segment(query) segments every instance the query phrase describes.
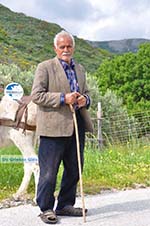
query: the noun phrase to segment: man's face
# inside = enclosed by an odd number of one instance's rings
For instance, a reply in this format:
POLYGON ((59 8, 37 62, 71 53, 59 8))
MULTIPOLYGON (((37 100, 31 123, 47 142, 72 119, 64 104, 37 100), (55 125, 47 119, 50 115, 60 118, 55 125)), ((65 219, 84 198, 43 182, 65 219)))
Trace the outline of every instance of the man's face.
POLYGON ((72 39, 68 36, 60 36, 58 40, 57 41, 57 47, 54 47, 54 49, 56 53, 58 58, 63 60, 69 64, 71 59, 73 55, 74 49, 72 39))

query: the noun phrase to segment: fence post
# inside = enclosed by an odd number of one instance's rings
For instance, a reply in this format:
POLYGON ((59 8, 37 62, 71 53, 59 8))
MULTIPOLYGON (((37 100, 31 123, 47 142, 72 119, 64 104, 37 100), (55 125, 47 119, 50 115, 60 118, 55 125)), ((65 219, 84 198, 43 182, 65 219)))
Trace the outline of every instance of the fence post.
POLYGON ((98 131, 97 129, 98 133, 97 131, 98 146, 101 148, 103 144, 102 135, 102 115, 101 102, 98 102, 98 106, 97 117, 97 123, 98 131))

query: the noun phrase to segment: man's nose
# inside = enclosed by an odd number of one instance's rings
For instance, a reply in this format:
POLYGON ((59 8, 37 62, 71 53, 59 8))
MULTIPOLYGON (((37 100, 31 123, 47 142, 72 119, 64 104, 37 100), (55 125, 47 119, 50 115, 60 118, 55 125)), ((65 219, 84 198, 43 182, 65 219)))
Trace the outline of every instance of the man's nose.
POLYGON ((67 53, 68 50, 68 46, 65 46, 64 49, 67 53))

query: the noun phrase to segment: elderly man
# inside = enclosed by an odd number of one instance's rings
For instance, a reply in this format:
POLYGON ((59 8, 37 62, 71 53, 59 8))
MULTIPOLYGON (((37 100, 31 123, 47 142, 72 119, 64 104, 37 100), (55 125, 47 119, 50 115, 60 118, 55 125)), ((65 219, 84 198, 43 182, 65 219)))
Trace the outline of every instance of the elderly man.
POLYGON ((37 195, 37 202, 42 212, 40 215, 41 219, 46 223, 57 223, 57 215, 78 216, 82 216, 82 209, 74 207, 76 196, 76 189, 79 178, 78 163, 76 149, 76 141, 74 128, 73 117, 69 105, 73 106, 75 110, 78 124, 79 137, 80 143, 81 164, 83 169, 83 156, 85 137, 85 131, 92 131, 92 123, 87 110, 90 105, 90 99, 87 88, 84 68, 73 60, 73 55, 75 46, 75 42, 72 35, 65 31, 62 31, 55 35, 54 42, 54 49, 56 53, 56 57, 45 61, 39 64, 36 71, 32 89, 32 101, 38 105, 37 120, 37 133, 40 137, 39 152, 40 177, 39 179, 37 195), (62 160, 64 168, 62 179, 60 191, 59 191, 56 210, 54 210, 55 199, 54 194, 58 170, 62 160))

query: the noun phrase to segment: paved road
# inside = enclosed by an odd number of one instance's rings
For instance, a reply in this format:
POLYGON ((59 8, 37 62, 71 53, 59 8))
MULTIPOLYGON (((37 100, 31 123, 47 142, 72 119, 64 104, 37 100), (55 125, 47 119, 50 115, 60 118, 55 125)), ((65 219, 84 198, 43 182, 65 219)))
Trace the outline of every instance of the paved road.
MULTIPOLYGON (((82 225, 89 226, 150 226, 150 188, 146 189, 129 190, 103 194, 94 196, 86 196, 85 199, 86 206, 89 210, 88 215, 86 218, 86 223, 83 223, 83 218, 67 217, 59 217, 59 221, 58 225, 63 226, 84 226, 82 225)), ((38 216, 39 212, 39 208, 31 205, 25 205, 23 206, 14 207, 0 210, 0 226, 40 226, 47 225, 42 222, 38 216)), ((81 199, 78 197, 76 205, 81 207, 81 199)))

